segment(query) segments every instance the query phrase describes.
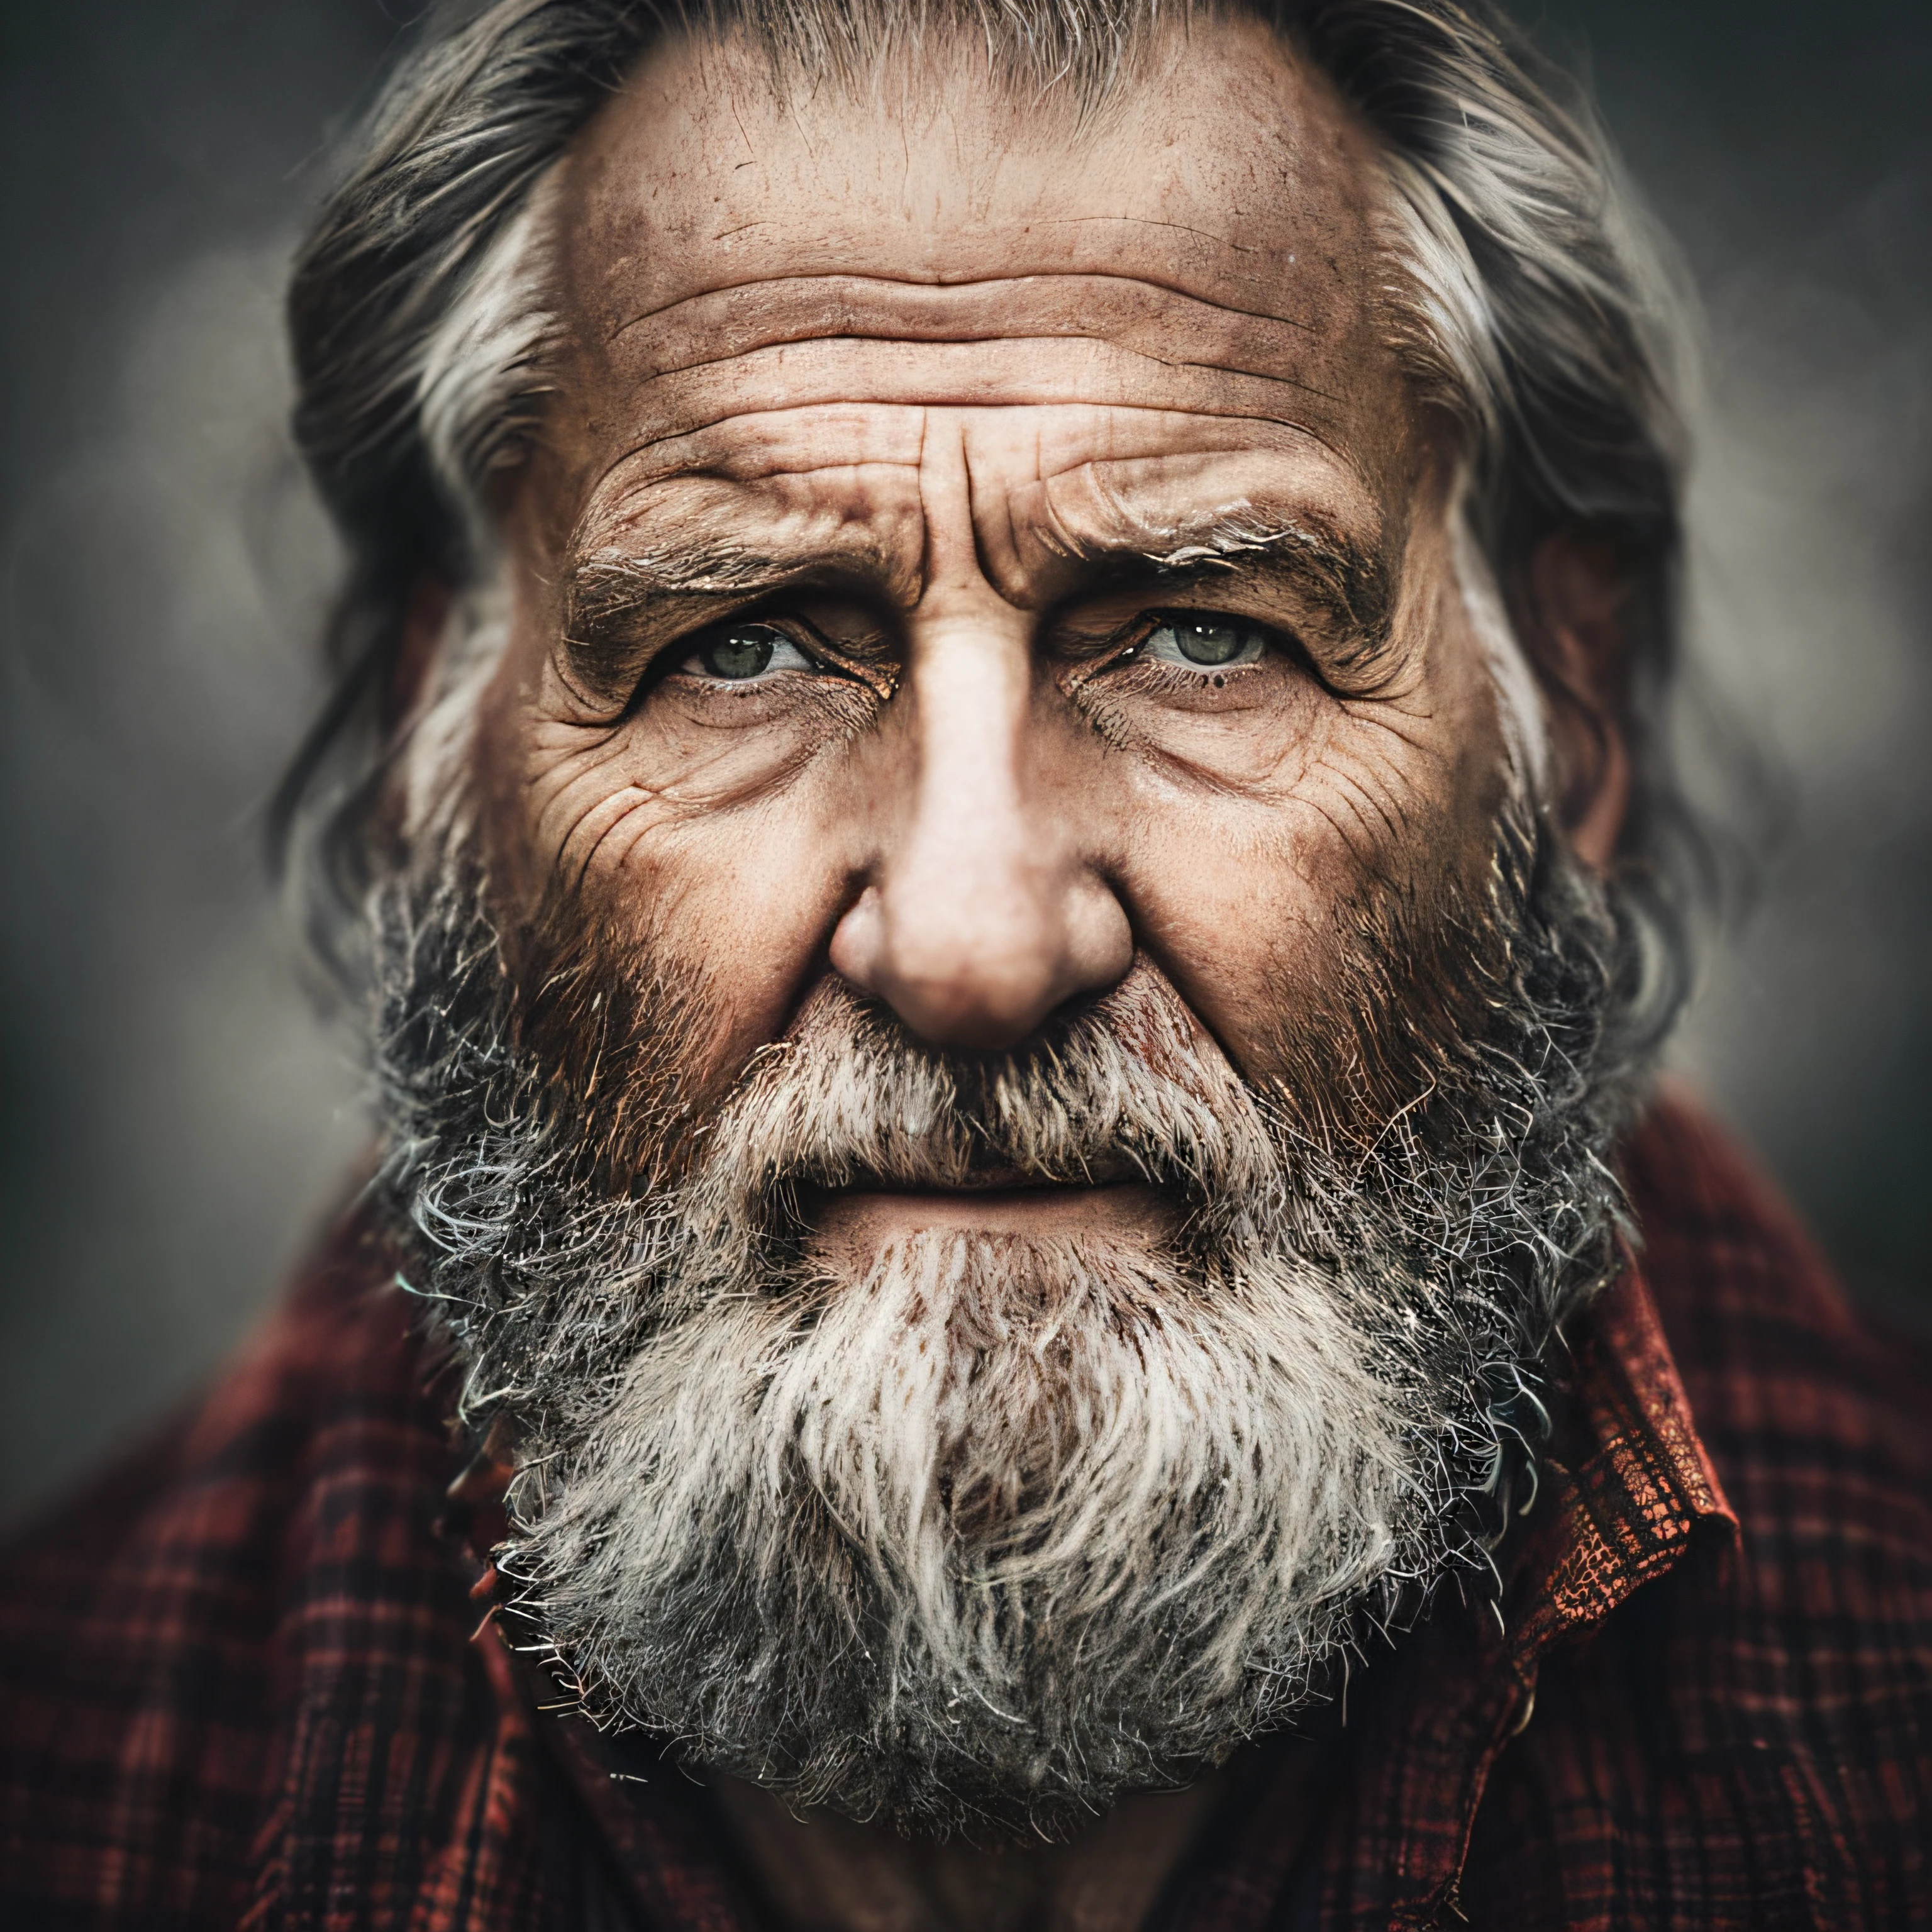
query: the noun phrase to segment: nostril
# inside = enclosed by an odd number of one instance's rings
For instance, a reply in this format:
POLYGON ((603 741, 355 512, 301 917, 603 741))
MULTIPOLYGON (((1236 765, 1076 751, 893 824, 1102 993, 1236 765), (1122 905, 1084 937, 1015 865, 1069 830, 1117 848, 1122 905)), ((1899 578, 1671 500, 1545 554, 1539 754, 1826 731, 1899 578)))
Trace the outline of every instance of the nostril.
POLYGON ((1012 1046, 1034 1031, 1060 1003, 1063 975, 1018 968, 1011 962, 961 960, 950 970, 895 977, 884 994, 914 1031, 935 1043, 987 1052, 1012 1046))
POLYGON ((878 886, 868 884, 837 922, 830 946, 830 957, 833 969, 852 985, 866 992, 877 994, 884 942, 883 902, 878 886))
POLYGON ((830 946, 831 964, 851 985, 890 1005, 910 1030, 934 1044, 984 1051, 1009 1048, 1034 1033, 1062 1004, 1117 982, 1130 966, 1133 948, 1128 922, 1116 900, 1096 882, 1088 891, 1061 890, 1045 903, 998 901, 962 890, 944 897, 866 890, 839 922, 830 946))

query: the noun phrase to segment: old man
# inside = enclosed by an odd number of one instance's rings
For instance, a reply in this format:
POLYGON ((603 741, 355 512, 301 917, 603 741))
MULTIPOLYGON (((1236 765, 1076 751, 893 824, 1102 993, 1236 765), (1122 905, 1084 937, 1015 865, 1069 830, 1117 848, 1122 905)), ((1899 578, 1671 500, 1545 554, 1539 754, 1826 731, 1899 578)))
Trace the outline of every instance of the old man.
POLYGON ((192 1417, 19 1538, 8 1558, 0 1882, 8 1924, 69 1927, 1004 1928, 1896 1925, 1931 1912, 1932 1505, 1918 1360, 1862 1327, 1765 1186, 1651 1068, 1682 994, 1696 856, 1667 755, 1682 460, 1670 296, 1588 114, 1490 25, 1445 1, 501 0, 435 20, 382 100, 298 260, 291 304, 302 446, 352 550, 332 704, 296 764, 282 817, 326 950, 367 1004, 381 1159, 308 1280, 192 1417))

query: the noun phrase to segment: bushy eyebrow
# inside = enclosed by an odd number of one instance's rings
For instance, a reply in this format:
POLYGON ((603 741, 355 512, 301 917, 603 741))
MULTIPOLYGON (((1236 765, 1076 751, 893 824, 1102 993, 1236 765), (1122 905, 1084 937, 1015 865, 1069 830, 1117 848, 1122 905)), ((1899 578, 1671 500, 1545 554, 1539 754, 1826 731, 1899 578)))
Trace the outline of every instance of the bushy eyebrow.
POLYGON ((1161 578, 1186 578, 1196 581, 1248 566, 1290 578, 1302 596, 1315 604, 1359 663, 1371 662, 1389 644, 1394 600, 1390 567, 1384 554, 1301 520, 1269 519, 1246 511, 1216 516, 1184 527, 1170 543, 1131 544, 1126 550, 1161 578))
MULTIPOLYGON (((1394 601, 1389 566, 1383 554, 1304 520, 1267 518, 1245 509, 1188 522, 1161 533, 1139 530, 1118 541, 1088 539, 1068 548, 1082 562, 1129 565, 1155 580, 1197 585, 1221 572, 1244 571, 1286 578, 1301 599, 1314 605, 1333 630, 1332 642, 1355 668, 1372 663, 1389 642, 1394 601)), ((567 573, 564 598, 565 640, 578 652, 598 653, 642 607, 658 602, 695 604, 766 594, 824 577, 827 560, 815 556, 784 558, 728 542, 694 544, 650 552, 610 548, 578 560, 567 573)))
POLYGON ((640 602, 658 596, 734 596, 772 587, 795 579, 810 567, 803 560, 789 562, 728 543, 684 546, 674 551, 643 552, 608 549, 575 561, 568 573, 566 599, 566 611, 593 622, 599 617, 627 611, 640 602))
POLYGON ((680 607, 701 614, 705 607, 778 589, 813 574, 808 563, 782 560, 734 544, 684 545, 674 550, 640 552, 610 548, 575 560, 567 569, 563 585, 562 643, 580 672, 594 684, 616 687, 633 677, 640 661, 634 620, 646 608, 654 608, 670 630, 676 629, 680 607))

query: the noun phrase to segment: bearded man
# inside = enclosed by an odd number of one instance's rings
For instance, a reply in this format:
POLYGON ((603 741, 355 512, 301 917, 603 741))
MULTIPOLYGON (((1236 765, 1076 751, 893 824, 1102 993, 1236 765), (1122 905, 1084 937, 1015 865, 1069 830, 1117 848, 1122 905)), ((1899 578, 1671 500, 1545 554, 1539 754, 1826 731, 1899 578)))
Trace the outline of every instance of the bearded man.
POLYGON ((1682 465, 1666 290, 1588 114, 1449 0, 505 0, 436 21, 392 85, 298 262, 292 306, 302 446, 352 550, 336 692, 285 801, 327 946, 368 1000, 382 1157, 311 1276, 194 1414, 16 1542, 6 1604, 3 1892, 14 1925, 920 1928, 1894 1925, 1932 1912, 1924 1823, 1932 1731, 1932 1543, 1918 1360, 1861 1324, 1763 1184, 1650 1070, 1682 991, 1690 856, 1665 743, 1682 465))

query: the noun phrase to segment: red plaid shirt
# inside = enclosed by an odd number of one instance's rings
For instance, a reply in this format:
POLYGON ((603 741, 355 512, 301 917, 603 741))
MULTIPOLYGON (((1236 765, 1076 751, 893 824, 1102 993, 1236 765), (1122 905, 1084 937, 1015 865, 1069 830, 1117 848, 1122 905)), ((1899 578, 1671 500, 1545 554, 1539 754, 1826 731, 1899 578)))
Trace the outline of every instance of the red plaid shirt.
MULTIPOLYGON (((1924 1356, 1855 1316, 1782 1207, 1707 1124, 1666 1103, 1636 1137, 1625 1162, 1643 1253, 1590 1315, 1566 1369, 1570 1436, 1553 1448, 1540 1502, 1508 1552, 1500 1606, 1448 1592, 1427 1622, 1357 1676, 1345 1725, 1273 1749, 1268 1774, 1214 1828, 1156 1914, 1176 1932, 1461 1924, 1508 1928, 1826 1928, 1932 1924, 1932 1442, 1924 1356)), ((667 1766, 644 1784, 613 1780, 578 1720, 539 1713, 472 1594, 476 1575, 447 1497, 456 1468, 442 1388, 381 1258, 348 1234, 190 1416, 12 1540, 0 1605, 0 1925, 452 1932, 642 1926, 740 1932, 757 1924, 700 1791, 667 1766)))

